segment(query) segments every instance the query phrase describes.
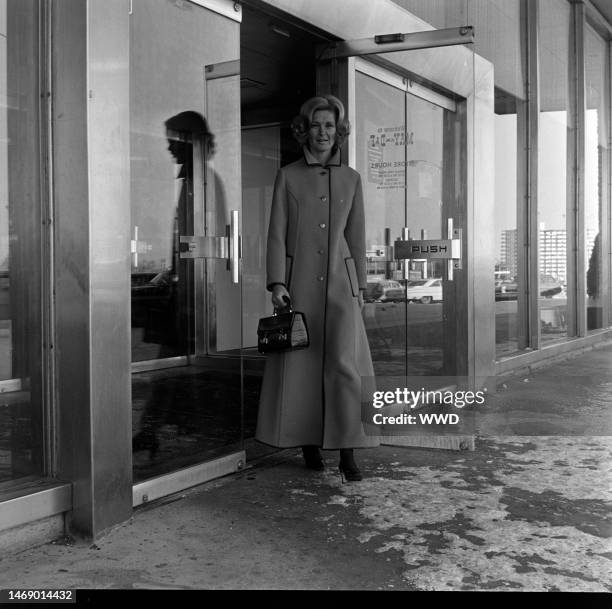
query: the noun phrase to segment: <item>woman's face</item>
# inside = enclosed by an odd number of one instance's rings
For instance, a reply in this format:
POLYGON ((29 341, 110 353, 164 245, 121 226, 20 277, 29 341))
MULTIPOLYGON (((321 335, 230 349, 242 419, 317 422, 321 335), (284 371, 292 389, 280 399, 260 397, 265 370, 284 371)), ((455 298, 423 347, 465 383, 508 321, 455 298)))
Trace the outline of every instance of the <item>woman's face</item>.
POLYGON ((314 113, 308 134, 308 143, 310 150, 314 153, 323 153, 331 151, 336 141, 336 125, 335 116, 333 112, 329 110, 319 110, 314 113))

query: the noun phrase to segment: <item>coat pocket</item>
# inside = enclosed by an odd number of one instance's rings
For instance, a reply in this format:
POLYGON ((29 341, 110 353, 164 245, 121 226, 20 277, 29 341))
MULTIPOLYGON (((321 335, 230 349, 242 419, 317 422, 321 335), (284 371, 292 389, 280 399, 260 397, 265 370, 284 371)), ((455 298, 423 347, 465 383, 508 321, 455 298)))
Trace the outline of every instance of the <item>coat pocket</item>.
POLYGON ((359 296, 359 285, 355 263, 353 257, 348 257, 350 258, 345 258, 345 263, 347 270, 349 280, 351 287, 352 293, 355 297, 359 296))
POLYGON ((285 279, 285 284, 287 288, 288 289, 289 289, 291 281, 292 276, 293 264, 293 257, 291 256, 286 256, 285 279))

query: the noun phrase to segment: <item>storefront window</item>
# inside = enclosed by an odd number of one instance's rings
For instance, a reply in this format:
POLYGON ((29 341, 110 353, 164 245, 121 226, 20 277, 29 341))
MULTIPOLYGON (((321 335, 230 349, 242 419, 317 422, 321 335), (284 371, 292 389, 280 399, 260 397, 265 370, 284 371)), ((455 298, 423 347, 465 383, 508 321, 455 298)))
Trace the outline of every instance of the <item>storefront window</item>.
POLYGON ((495 286, 496 356, 501 357, 518 350, 518 323, 519 265, 519 243, 517 225, 517 117, 516 101, 512 100, 511 108, 505 106, 495 114, 495 236, 496 240, 495 286))
MULTIPOLYGON (((520 304, 524 294, 525 272, 525 261, 519 254, 524 235, 519 234, 518 218, 523 208, 527 186, 523 171, 519 182, 518 163, 524 164, 526 160, 526 98, 524 80, 524 52, 521 56, 522 42, 522 24, 525 20, 523 0, 516 1, 492 4, 488 19, 488 31, 494 33, 499 47, 508 51, 498 55, 490 43, 491 36, 487 36, 481 45, 485 47, 476 51, 495 55, 495 178, 495 295, 496 357, 503 357, 527 346, 524 339, 519 341, 519 336, 524 336, 525 319, 520 312, 525 310, 520 304)), ((480 20, 485 18, 479 10, 480 20)))
POLYGON ((605 180, 604 168, 608 158, 609 100, 607 93, 609 89, 609 70, 607 44, 594 30, 587 26, 585 40, 586 94, 585 145, 586 149, 585 166, 585 254, 587 329, 592 331, 603 327, 603 304, 604 292, 603 269, 602 227, 605 201, 607 201, 607 187, 605 180))
POLYGON ((0 0, 0 486, 25 477, 43 474, 42 371, 42 316, 41 277, 42 257, 39 129, 39 93, 38 2, 34 0, 0 0))
POLYGON ((567 286, 569 281, 567 260, 571 245, 568 230, 568 198, 571 194, 568 190, 568 156, 573 126, 569 90, 569 75, 571 8, 567 0, 542 0, 540 4, 539 45, 540 102, 538 164, 539 301, 541 343, 568 336, 567 286))

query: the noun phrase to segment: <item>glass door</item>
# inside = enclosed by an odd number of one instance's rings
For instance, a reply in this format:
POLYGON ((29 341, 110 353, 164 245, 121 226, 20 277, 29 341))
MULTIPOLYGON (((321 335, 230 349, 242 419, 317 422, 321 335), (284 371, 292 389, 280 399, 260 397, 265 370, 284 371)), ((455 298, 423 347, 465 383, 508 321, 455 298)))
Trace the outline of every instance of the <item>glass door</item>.
POLYGON ((44 311, 48 310, 48 295, 44 289, 48 277, 44 203, 43 162, 44 119, 41 115, 39 73, 43 72, 45 63, 38 45, 42 8, 36 3, 0 2, 0 159, 0 494, 15 484, 39 478, 45 474, 47 421, 44 404, 45 388, 45 364, 48 351, 45 338, 44 311))
POLYGON ((377 377, 424 376, 430 378, 430 384, 447 383, 456 375, 455 346, 452 318, 448 313, 457 310, 454 282, 461 280, 460 273, 449 273, 447 259, 428 258, 427 245, 422 248, 423 256, 404 261, 390 254, 396 240, 413 240, 418 243, 448 239, 449 221, 454 223, 452 208, 458 193, 454 193, 459 151, 457 139, 461 129, 456 103, 453 99, 361 59, 355 59, 355 148, 354 155, 355 167, 362 176, 366 206, 366 233, 368 288, 366 295, 365 320, 377 377))
POLYGON ((224 473, 221 461, 234 470, 243 448, 242 301, 240 269, 241 191, 239 20, 232 2, 156 2, 133 0, 131 18, 131 166, 132 266, 133 466, 135 483, 189 469, 189 484, 204 481, 191 471, 200 464, 215 463, 209 477, 224 473))

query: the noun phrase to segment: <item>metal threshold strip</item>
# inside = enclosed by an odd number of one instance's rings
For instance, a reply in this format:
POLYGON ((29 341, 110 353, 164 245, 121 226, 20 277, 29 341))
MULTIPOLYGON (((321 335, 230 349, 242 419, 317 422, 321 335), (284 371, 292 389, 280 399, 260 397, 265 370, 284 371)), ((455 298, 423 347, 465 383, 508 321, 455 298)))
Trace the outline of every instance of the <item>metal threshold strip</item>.
POLYGON ((0 531, 23 525, 72 510, 72 484, 64 483, 40 481, 32 484, 25 485, 11 492, 3 493, 0 497, 0 531))
POLYGON ((185 490, 189 488, 229 474, 242 470, 246 461, 246 454, 244 450, 226 456, 183 469, 138 483, 133 486, 133 507, 139 506, 157 499, 185 490))
POLYGON ((183 367, 189 365, 189 358, 186 356, 178 356, 169 358, 149 360, 132 362, 131 367, 131 372, 135 373, 152 371, 178 367, 183 367))

